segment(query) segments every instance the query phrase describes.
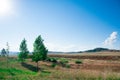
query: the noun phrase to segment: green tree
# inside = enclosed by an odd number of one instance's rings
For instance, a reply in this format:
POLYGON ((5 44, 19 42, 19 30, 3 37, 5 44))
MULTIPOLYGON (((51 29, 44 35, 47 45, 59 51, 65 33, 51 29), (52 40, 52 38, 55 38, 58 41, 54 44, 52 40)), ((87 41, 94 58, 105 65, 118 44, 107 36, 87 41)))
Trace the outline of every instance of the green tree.
POLYGON ((48 51, 45 46, 43 42, 43 40, 40 35, 36 38, 36 39, 33 45, 34 47, 33 55, 32 60, 36 62, 37 64, 37 72, 38 70, 38 61, 41 61, 46 59, 47 57, 47 53, 48 51))
POLYGON ((20 49, 19 47, 20 52, 18 56, 21 61, 23 62, 28 56, 29 50, 28 52, 26 41, 27 40, 23 39, 20 45, 20 49))
POLYGON ((3 48, 1 51, 1 56, 5 57, 7 53, 5 49, 3 48))

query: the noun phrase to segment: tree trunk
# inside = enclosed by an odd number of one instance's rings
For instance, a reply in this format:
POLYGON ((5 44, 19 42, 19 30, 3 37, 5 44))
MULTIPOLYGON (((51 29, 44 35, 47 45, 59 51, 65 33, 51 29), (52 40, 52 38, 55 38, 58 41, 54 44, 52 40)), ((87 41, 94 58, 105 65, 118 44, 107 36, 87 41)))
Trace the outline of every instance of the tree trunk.
POLYGON ((9 64, 8 66, 8 59, 9 57, 7 52, 6 58, 7 62, 7 65, 6 65, 8 69, 9 64))
POLYGON ((38 68, 38 61, 37 64, 37 73, 39 69, 38 68))

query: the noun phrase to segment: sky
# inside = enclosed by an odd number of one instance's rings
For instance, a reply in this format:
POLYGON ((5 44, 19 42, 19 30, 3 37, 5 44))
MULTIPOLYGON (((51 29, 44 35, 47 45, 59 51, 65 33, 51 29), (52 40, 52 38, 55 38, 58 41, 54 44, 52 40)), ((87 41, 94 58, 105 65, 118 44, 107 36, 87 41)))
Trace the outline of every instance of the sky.
POLYGON ((24 37, 27 41, 28 50, 33 51, 33 44, 35 40, 35 38, 41 35, 44 40, 45 45, 49 51, 62 51, 66 52, 71 51, 82 51, 95 48, 97 47, 101 47, 113 49, 120 49, 120 1, 118 0, 0 0, 0 49, 5 48, 6 48, 6 43, 8 42, 10 47, 10 51, 19 51, 19 46, 24 37))

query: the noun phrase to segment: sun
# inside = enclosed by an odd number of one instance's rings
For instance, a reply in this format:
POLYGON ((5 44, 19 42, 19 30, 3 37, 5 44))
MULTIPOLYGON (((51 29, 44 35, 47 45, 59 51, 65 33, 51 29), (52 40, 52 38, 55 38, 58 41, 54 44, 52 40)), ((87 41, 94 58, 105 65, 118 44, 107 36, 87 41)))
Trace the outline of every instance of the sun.
POLYGON ((2 16, 6 15, 11 14, 12 10, 12 1, 10 0, 0 0, 0 16, 2 16))

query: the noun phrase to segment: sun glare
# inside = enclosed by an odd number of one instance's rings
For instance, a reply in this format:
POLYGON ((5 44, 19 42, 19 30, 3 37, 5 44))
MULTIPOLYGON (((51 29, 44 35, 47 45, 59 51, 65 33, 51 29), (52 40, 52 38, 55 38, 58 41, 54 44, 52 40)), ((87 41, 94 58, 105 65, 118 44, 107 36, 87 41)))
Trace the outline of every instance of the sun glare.
POLYGON ((11 0, 0 0, 0 16, 4 16, 10 14, 11 14, 12 10, 12 4, 11 0))

